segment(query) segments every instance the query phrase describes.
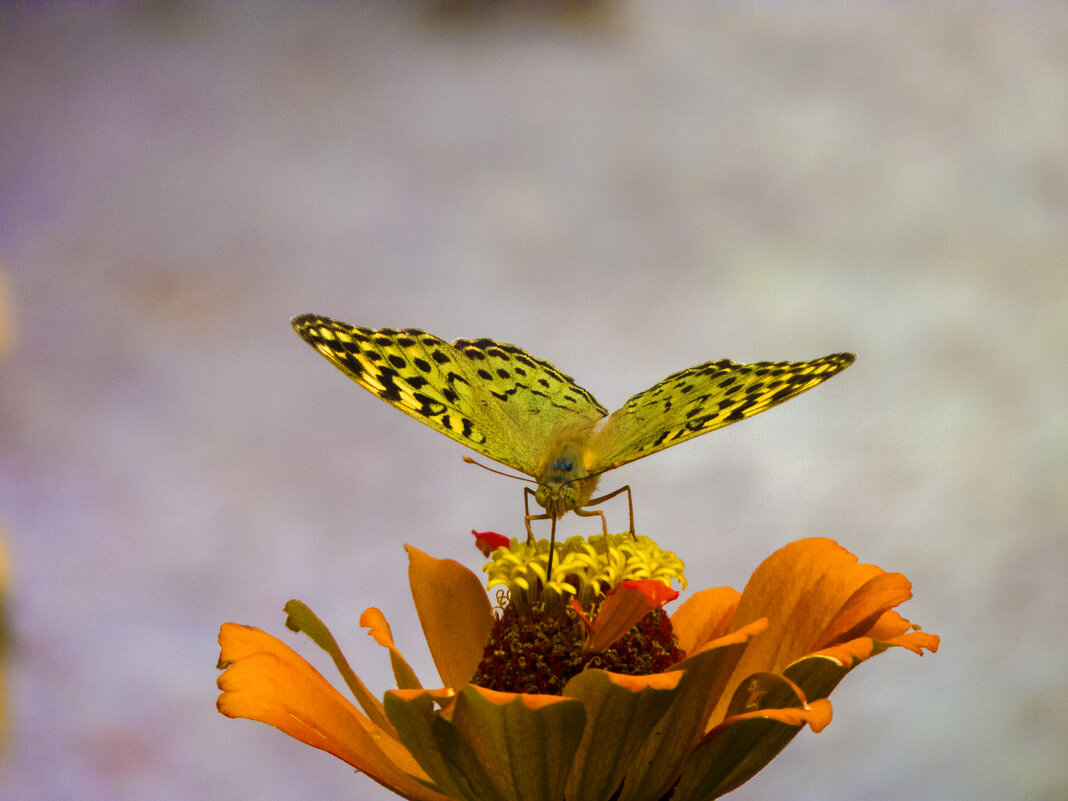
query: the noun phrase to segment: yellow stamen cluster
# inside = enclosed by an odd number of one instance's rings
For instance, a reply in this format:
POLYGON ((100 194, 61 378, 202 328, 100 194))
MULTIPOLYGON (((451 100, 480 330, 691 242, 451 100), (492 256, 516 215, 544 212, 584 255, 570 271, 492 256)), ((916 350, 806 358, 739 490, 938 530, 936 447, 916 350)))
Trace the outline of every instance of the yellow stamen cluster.
POLYGON ((531 608, 543 602, 547 608, 561 606, 574 597, 584 609, 589 609, 601 599, 607 590, 625 580, 650 579, 659 580, 670 588, 672 579, 680 582, 682 589, 686 586, 683 563, 674 553, 660 549, 652 540, 644 536, 633 537, 628 533, 593 536, 588 539, 576 536, 557 543, 553 560, 553 575, 547 581, 548 540, 540 540, 530 543, 512 540, 509 548, 499 548, 490 555, 490 561, 482 568, 488 575, 487 588, 501 586, 507 589, 510 603, 521 608, 531 608))

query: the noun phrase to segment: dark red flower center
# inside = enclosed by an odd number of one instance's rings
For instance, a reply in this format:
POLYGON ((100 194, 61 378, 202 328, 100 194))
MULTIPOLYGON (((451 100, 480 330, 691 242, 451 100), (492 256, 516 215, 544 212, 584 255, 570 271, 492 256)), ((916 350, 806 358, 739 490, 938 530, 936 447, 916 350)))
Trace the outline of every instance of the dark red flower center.
POLYGON ((569 679, 586 668, 597 668, 628 675, 645 675, 662 672, 686 657, 678 647, 668 615, 659 609, 650 612, 616 642, 601 652, 583 653, 587 631, 573 610, 567 609, 561 614, 550 615, 537 608, 520 615, 509 605, 497 618, 486 645, 483 658, 472 681, 475 685, 506 692, 560 694, 569 679))

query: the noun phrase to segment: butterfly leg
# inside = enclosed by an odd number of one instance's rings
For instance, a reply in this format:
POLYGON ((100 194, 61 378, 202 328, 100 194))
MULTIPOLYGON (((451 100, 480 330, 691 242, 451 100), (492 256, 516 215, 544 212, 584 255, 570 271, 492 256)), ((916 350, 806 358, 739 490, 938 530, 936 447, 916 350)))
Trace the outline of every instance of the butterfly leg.
POLYGON ((524 520, 527 533, 527 543, 533 543, 534 537, 530 524, 532 520, 540 520, 551 519, 551 515, 547 513, 537 514, 532 515, 530 512, 529 503, 530 498, 535 496, 535 492, 527 486, 524 490, 524 503, 525 515, 524 520))
MULTIPOLYGON (((629 532, 634 539, 636 535, 634 521, 633 506, 631 490, 628 484, 614 491, 591 500, 586 503, 586 506, 590 506, 597 505, 613 498, 621 493, 626 492, 628 501, 629 521, 629 532)), ((588 513, 584 516, 592 516, 592 514, 600 514, 604 520, 604 514, 599 512, 588 513)), ((576 509, 576 514, 582 514, 584 513, 576 509)), ((607 528, 605 525, 605 533, 607 533, 607 528)))
POLYGON ((528 544, 534 541, 534 538, 530 524, 532 520, 543 520, 547 519, 551 520, 551 530, 548 563, 546 576, 551 580, 555 541, 555 537, 556 517, 548 513, 530 515, 529 502, 530 497, 535 496, 535 492, 527 486, 524 490, 524 503, 525 513, 524 520, 528 536, 527 540, 528 544))
POLYGON ((603 512, 599 510, 588 511, 581 509, 575 509, 574 511, 576 515, 584 517, 590 517, 599 516, 602 521, 603 534, 607 537, 607 525, 605 516, 603 512))
POLYGON ((582 509, 574 509, 576 515, 584 517, 590 517, 599 516, 602 521, 602 530, 606 562, 609 556, 608 541, 607 522, 604 514, 601 510, 586 511, 582 509))
POLYGON ((556 518, 546 512, 545 514, 533 515, 528 514, 524 517, 528 535, 528 544, 534 541, 530 523, 533 520, 551 520, 551 528, 548 563, 546 576, 551 576, 553 562, 555 539, 556 518))
POLYGON ((533 515, 526 515, 524 519, 528 535, 527 542, 529 544, 533 542, 534 538, 530 524, 531 521, 538 520, 553 520, 553 531, 555 528, 555 518, 546 513, 533 515))
MULTIPOLYGON (((628 484, 607 494, 591 500, 586 503, 586 506, 596 505, 611 499, 625 491, 627 493, 630 525, 629 532, 634 539, 636 535, 634 529, 632 495, 628 484)), ((608 557, 608 536, 606 520, 603 512, 599 510, 591 511, 585 511, 581 509, 574 510, 577 515, 589 517, 597 515, 601 516, 603 530, 606 560, 608 557)))

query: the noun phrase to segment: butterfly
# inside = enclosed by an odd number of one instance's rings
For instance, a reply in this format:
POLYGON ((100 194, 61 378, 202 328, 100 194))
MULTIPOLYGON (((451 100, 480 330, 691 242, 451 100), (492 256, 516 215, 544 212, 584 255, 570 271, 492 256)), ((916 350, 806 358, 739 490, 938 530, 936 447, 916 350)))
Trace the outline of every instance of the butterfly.
POLYGON ((586 509, 626 491, 633 534, 633 506, 628 485, 593 499, 600 474, 689 439, 758 414, 825 381, 854 363, 854 354, 839 353, 804 362, 738 364, 726 359, 706 362, 677 372, 632 397, 612 414, 588 392, 546 360, 535 357, 517 346, 488 339, 459 339, 451 343, 418 329, 365 328, 306 313, 290 321, 300 336, 352 380, 388 404, 487 457, 535 479, 537 490, 525 489, 527 539, 533 539, 530 521, 551 519, 550 555, 555 537, 555 521, 571 510, 580 516, 601 516, 604 532, 608 532, 603 512, 586 509), (546 511, 530 515, 530 496, 546 511))

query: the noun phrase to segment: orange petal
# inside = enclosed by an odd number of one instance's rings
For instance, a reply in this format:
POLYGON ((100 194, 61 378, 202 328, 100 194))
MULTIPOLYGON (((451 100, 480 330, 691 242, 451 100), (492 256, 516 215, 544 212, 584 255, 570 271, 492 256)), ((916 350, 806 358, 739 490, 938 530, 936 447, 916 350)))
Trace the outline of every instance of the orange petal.
POLYGON ((884 573, 871 578, 855 591, 843 605, 832 622, 824 631, 814 646, 815 650, 863 635, 870 631, 872 627, 887 611, 911 598, 911 584, 906 577, 899 573, 884 573))
MULTIPOLYGON (((897 574, 888 574, 877 566, 858 563, 856 557, 830 539, 814 538, 791 543, 773 554, 757 568, 742 594, 732 626, 738 626, 758 617, 767 617, 770 622, 768 633, 753 643, 737 666, 734 681, 762 670, 781 674, 788 664, 833 642, 856 634, 883 621, 889 605, 903 601, 910 595, 907 579, 897 574)), ((848 653, 863 659, 871 654, 871 647, 846 639, 848 653)), ((722 702, 713 715, 713 719, 724 716, 726 708, 722 702)))
POLYGON ((763 672, 747 676, 735 690, 727 708, 727 719, 751 711, 772 708, 785 704, 795 705, 804 702, 802 691, 790 680, 778 674, 763 672))
POLYGON ((422 801, 447 801, 447 797, 429 788, 419 780, 428 779, 410 753, 386 730, 376 725, 343 697, 310 665, 284 643, 256 628, 227 623, 221 627, 219 641, 221 646, 220 665, 226 668, 216 683, 223 692, 216 703, 221 714, 264 722, 307 744, 332 754, 406 798, 422 801))
POLYGON ((789 665, 782 673, 801 686, 809 699, 825 698, 851 669, 861 662, 890 647, 899 646, 921 655, 923 650, 936 651, 939 644, 939 637, 922 632, 913 631, 914 627, 894 612, 887 612, 871 630, 881 632, 878 637, 866 636, 853 639, 802 657, 789 665))
POLYGON ((881 616, 866 634, 878 640, 892 639, 916 628, 913 624, 894 611, 888 611, 881 616))
POLYGON ((808 699, 826 698, 851 669, 857 664, 872 655, 873 645, 869 638, 859 638, 830 649, 806 656, 792 663, 783 670, 784 675, 801 687, 808 699))
POLYGON ((708 726, 709 714, 719 699, 735 666, 752 638, 763 630, 765 621, 756 621, 747 628, 705 644, 698 652, 672 668, 669 673, 679 671, 683 673, 671 707, 654 729, 633 761, 621 799, 645 799, 662 797, 670 788, 693 745, 704 733, 708 726))
POLYGON ((555 696, 502 693, 466 685, 451 708, 451 719, 433 709, 433 698, 427 694, 393 691, 387 693, 385 705, 389 716, 403 740, 437 784, 455 798, 476 801, 488 799, 523 799, 531 801, 554 801, 564 797, 564 787, 584 728, 585 714, 581 701, 555 696))
POLYGON ((920 631, 914 631, 892 638, 878 641, 880 645, 886 645, 902 647, 920 655, 926 650, 930 652, 937 652, 941 641, 939 636, 920 631))
POLYGON ((830 657, 849 669, 890 647, 903 647, 919 655, 925 650, 932 652, 937 651, 940 643, 940 637, 924 632, 910 632, 896 637, 876 640, 870 637, 862 637, 818 651, 814 655, 830 657))
MULTIPOLYGON (((644 588, 628 586, 626 581, 610 589, 600 609, 590 625, 590 631, 583 649, 588 652, 602 651, 628 632, 632 627, 660 605, 650 602, 650 597, 644 588)), ((661 587, 665 587, 662 582, 652 581, 661 587)))
POLYGON ((672 626, 675 632, 679 646, 688 655, 696 651, 701 645, 725 635, 731 629, 731 625, 741 594, 728 586, 708 589, 695 593, 682 604, 671 617, 672 626))
POLYGON ((626 579, 617 585, 642 592, 646 599, 647 604, 652 608, 660 608, 665 604, 678 598, 680 592, 673 589, 663 582, 657 579, 626 579))
POLYGON ((645 766, 634 757, 676 699, 679 685, 684 673, 680 671, 642 676, 625 676, 591 668, 569 680, 563 691, 564 696, 580 699, 586 712, 586 725, 571 772, 565 795, 568 801, 601 801, 610 797, 624 781, 641 782, 645 766))
POLYGON ((772 554, 756 569, 742 594, 733 624, 739 626, 763 616, 770 619, 769 633, 749 650, 744 668, 750 673, 780 670, 793 659, 813 650, 823 633, 831 624, 853 592, 871 578, 884 572, 872 565, 859 565, 855 557, 831 539, 813 538, 791 543, 772 554))
POLYGON ((362 612, 359 621, 359 625, 368 629, 368 634, 380 645, 388 649, 390 653, 391 666, 398 689, 422 689, 422 686, 413 670, 394 643, 389 625, 381 611, 373 607, 362 612))
POLYGON ((758 674, 748 678, 729 704, 730 708, 743 708, 751 703, 759 707, 769 706, 730 716, 706 736, 695 748, 683 767, 672 801, 701 801, 718 797, 741 785, 761 769, 785 747, 806 722, 817 732, 830 722, 831 704, 825 700, 807 704, 796 686, 782 677, 774 674, 758 674))
POLYGON ((881 643, 904 647, 916 653, 921 654, 923 649, 933 652, 937 651, 940 641, 938 636, 920 631, 918 626, 901 617, 895 612, 891 611, 884 614, 868 633, 868 636, 881 643))
POLYGON ((724 725, 729 725, 734 721, 759 718, 778 721, 787 725, 797 727, 807 724, 814 732, 819 733, 830 723, 833 716, 833 709, 829 700, 825 699, 817 699, 810 702, 804 707, 757 710, 735 716, 726 720, 724 725))
POLYGON ((467 683, 475 673, 482 658, 485 644, 493 625, 492 609, 485 590, 477 576, 455 560, 437 560, 410 546, 406 546, 410 558, 409 575, 412 594, 420 622, 433 659, 445 686, 458 688, 467 683))
POLYGON ((375 724, 391 732, 392 727, 385 715, 384 706, 368 689, 351 668, 330 631, 309 608, 300 601, 291 600, 284 606, 287 613, 286 627, 305 634, 329 655, 362 709, 375 724))

